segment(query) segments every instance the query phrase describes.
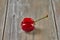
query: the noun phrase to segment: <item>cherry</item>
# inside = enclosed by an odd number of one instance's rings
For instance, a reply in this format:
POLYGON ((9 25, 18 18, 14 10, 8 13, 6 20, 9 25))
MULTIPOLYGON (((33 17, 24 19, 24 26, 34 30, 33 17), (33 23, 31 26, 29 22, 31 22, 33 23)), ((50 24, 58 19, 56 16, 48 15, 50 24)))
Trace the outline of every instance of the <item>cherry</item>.
POLYGON ((30 32, 34 30, 35 29, 34 24, 34 20, 31 18, 24 18, 21 23, 21 27, 23 31, 28 32, 30 32))
POLYGON ((31 18, 24 18, 21 23, 21 26, 22 30, 26 32, 30 32, 34 30, 35 29, 34 24, 39 21, 43 19, 48 17, 48 15, 46 15, 46 16, 39 19, 35 21, 31 18))

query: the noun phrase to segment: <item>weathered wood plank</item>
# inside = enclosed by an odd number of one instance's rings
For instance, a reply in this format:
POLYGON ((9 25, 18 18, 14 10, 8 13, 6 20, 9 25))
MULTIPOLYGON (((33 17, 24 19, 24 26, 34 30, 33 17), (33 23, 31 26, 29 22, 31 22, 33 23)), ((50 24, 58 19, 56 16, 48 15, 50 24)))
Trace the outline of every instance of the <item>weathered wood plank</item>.
POLYGON ((0 0, 0 40, 2 40, 3 32, 5 19, 6 12, 7 0, 0 0))
POLYGON ((57 27, 57 31, 58 39, 60 40, 60 0, 52 0, 52 3, 55 16, 55 20, 57 27))
POLYGON ((7 17, 6 26, 4 34, 4 40, 57 40, 56 30, 54 24, 53 26, 54 22, 52 17, 50 17, 50 15, 53 15, 50 13, 54 13, 51 11, 52 10, 51 6, 52 8, 51 3, 51 1, 47 0, 9 0, 8 11, 7 17), (36 26, 36 30, 34 32, 30 33, 21 32, 20 25, 19 25, 21 21, 24 17, 30 17, 36 20, 37 19, 38 19, 45 16, 45 15, 49 14, 49 17, 49 18, 44 19, 37 23, 36 22, 35 28, 36 26), (50 10, 49 9, 50 6, 50 10))

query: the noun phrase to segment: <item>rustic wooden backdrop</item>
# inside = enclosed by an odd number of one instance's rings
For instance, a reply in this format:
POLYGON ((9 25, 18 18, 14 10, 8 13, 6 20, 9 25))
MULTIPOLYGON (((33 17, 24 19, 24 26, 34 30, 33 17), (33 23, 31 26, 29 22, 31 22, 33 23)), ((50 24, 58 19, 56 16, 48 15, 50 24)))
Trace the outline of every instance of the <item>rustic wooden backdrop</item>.
POLYGON ((60 6, 59 3, 60 5, 60 0, 0 0, 0 40, 60 40, 60 6), (21 21, 24 17, 30 17, 36 20, 37 19, 38 19, 47 15, 48 13, 48 18, 46 18, 36 23, 35 27, 37 28, 34 32, 30 33, 21 32, 20 25, 19 25, 21 21))

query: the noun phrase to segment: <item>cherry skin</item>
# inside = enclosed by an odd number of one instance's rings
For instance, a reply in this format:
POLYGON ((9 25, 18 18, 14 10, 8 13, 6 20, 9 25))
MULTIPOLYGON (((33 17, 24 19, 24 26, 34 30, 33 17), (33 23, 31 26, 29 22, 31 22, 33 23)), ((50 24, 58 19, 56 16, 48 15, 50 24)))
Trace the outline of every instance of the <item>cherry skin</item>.
POLYGON ((31 18, 24 18, 21 23, 21 27, 23 31, 28 32, 30 32, 34 30, 35 29, 34 25, 35 23, 33 19, 31 18))

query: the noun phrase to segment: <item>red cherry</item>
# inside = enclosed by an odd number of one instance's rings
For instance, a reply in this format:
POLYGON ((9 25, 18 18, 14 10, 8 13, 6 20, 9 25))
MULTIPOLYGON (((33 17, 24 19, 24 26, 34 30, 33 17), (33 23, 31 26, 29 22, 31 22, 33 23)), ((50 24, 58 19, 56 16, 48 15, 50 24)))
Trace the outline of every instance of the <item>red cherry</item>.
POLYGON ((30 32, 34 30, 35 29, 34 24, 34 20, 31 18, 24 18, 22 22, 21 21, 22 30, 26 32, 30 32))

